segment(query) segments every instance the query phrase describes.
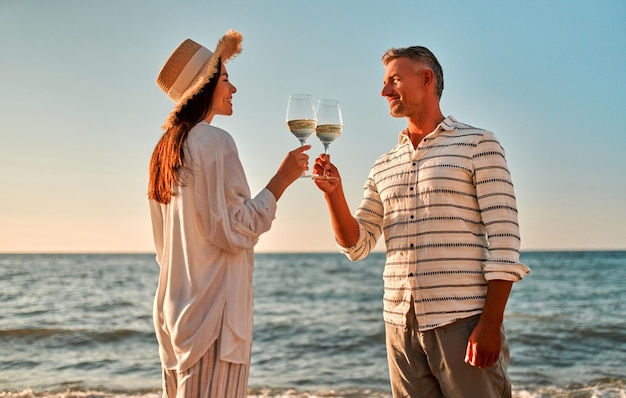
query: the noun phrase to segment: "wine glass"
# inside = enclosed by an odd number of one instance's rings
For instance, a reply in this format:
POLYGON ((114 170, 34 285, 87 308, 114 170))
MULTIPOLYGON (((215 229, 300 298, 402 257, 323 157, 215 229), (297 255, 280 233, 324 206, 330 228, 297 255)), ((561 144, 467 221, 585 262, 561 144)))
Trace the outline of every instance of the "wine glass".
MULTIPOLYGON (((294 94, 289 97, 287 109, 286 120, 287 125, 292 134, 298 138, 302 146, 304 146, 309 136, 315 131, 317 124, 316 113, 312 97, 308 94, 294 94)), ((311 174, 306 171, 301 176, 301 178, 306 178, 311 177, 311 174)))
MULTIPOLYGON (((341 135, 343 126, 343 121, 341 107, 339 101, 331 99, 323 99, 318 102, 316 111, 317 115, 317 120, 316 135, 322 143, 324 147, 324 153, 328 154, 329 145, 341 135)), ((312 179, 325 180, 337 179, 337 177, 328 176, 326 172, 322 175, 314 175, 312 179)))

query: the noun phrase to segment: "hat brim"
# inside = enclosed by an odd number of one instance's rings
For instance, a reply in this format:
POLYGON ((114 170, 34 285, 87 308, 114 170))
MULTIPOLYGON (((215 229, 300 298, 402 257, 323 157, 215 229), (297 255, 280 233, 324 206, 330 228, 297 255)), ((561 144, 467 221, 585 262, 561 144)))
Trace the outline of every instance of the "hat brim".
POLYGON ((173 126, 177 113, 188 103, 189 99, 199 92, 209 81, 217 71, 218 67, 218 61, 225 63, 232 58, 241 53, 242 49, 241 44, 243 39, 241 33, 230 29, 218 42, 213 53, 205 65, 199 79, 185 91, 165 121, 162 129, 167 130, 173 126))

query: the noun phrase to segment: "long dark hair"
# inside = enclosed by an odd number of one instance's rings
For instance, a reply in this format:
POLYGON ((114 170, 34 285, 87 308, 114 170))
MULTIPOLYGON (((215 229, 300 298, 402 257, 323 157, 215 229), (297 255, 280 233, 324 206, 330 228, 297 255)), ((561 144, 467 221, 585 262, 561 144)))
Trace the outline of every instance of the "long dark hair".
POLYGON ((185 156, 185 146, 189 131, 194 126, 205 118, 212 104, 212 98, 221 73, 221 61, 218 60, 216 72, 208 81, 177 113, 173 124, 163 135, 157 144, 152 155, 149 168, 149 175, 148 198, 167 205, 173 196, 173 188, 174 184, 181 186, 184 184, 183 173, 187 168, 185 156))

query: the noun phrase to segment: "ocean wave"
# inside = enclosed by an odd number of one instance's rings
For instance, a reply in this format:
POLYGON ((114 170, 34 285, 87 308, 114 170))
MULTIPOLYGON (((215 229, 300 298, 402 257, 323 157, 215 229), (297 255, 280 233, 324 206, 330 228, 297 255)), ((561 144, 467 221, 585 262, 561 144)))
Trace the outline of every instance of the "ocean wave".
POLYGON ((145 392, 124 393, 116 392, 92 391, 88 390, 84 391, 77 391, 69 390, 57 392, 41 391, 35 391, 28 389, 21 391, 6 391, 0 392, 0 398, 161 398, 161 391, 145 392))
MULTIPOLYGON (((626 398, 626 386, 623 380, 605 379, 607 380, 598 380, 588 385, 573 384, 562 388, 551 386, 529 389, 514 389, 513 398, 626 398)), ((247 398, 377 398, 391 398, 391 394, 386 391, 368 389, 348 388, 335 390, 331 389, 319 391, 302 391, 286 388, 268 388, 249 389, 247 398)), ((52 392, 48 391, 35 391, 28 389, 21 391, 0 391, 0 398, 161 398, 161 390, 125 391, 85 390, 68 390, 52 392)))
POLYGON ((610 378, 603 379, 597 379, 587 384, 571 383, 564 387, 547 386, 520 390, 513 393, 513 398, 626 398, 626 380, 610 378))
POLYGON ((0 330, 0 339, 18 339, 22 340, 59 338, 65 340, 72 340, 74 344, 82 342, 86 343, 89 342, 99 343, 116 342, 127 339, 136 338, 154 338, 154 332, 139 331, 130 329, 121 329, 105 331, 97 331, 89 329, 42 328, 19 328, 15 329, 10 329, 0 330))
MULTIPOLYGON (((391 398, 391 394, 387 392, 369 390, 353 389, 320 391, 316 392, 303 392, 292 389, 285 389, 266 388, 257 390, 249 390, 246 398, 360 398, 364 397, 371 398, 391 398)), ((156 391, 131 393, 99 391, 73 391, 69 390, 60 392, 38 392, 30 390, 25 390, 18 392, 0 392, 0 398, 161 398, 161 391, 156 391)))

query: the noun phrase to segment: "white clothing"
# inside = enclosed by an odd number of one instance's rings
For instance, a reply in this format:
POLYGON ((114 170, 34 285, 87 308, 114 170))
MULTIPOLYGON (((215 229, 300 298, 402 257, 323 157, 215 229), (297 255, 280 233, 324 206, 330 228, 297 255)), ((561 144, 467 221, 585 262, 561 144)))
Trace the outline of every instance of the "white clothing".
POLYGON ((186 143, 185 160, 190 171, 183 174, 183 185, 174 187, 174 194, 169 205, 150 200, 150 207, 157 261, 160 266, 160 275, 153 308, 154 325, 159 344, 161 361, 164 368, 183 371, 196 363, 220 336, 221 340, 220 358, 224 361, 236 363, 249 363, 252 337, 253 291, 252 281, 254 261, 253 249, 260 235, 269 230, 276 213, 276 200, 269 190, 265 189, 252 199, 234 141, 228 133, 203 121, 194 126, 190 131, 186 143))

